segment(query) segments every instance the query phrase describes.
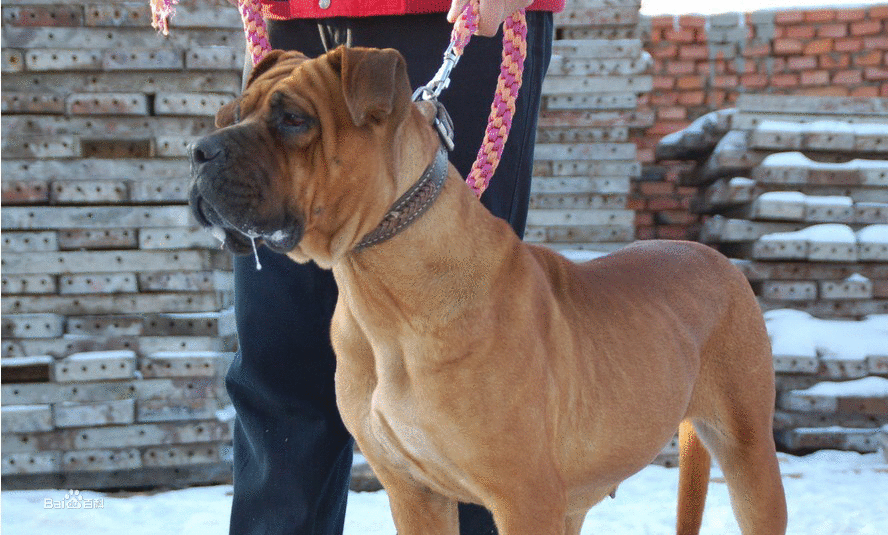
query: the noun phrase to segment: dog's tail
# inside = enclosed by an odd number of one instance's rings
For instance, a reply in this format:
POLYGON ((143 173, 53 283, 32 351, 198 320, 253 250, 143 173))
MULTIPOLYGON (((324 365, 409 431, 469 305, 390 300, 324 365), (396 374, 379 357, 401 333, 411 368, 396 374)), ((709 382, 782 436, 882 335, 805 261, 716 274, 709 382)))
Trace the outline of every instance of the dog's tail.
POLYGON ((710 456, 696 432, 690 420, 684 420, 679 427, 679 483, 678 492, 677 535, 697 535, 700 529, 709 480, 710 468, 710 456))

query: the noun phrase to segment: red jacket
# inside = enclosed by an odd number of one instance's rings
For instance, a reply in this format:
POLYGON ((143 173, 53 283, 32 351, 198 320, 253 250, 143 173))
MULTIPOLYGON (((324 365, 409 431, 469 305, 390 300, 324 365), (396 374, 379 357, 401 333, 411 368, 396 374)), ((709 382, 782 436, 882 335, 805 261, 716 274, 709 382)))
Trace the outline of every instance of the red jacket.
MULTIPOLYGON (((263 13, 266 18, 277 19, 348 17, 434 13, 447 13, 451 4, 450 0, 261 0, 263 5, 263 13)), ((534 10, 559 12, 564 9, 565 0, 537 0, 527 9, 534 10)))

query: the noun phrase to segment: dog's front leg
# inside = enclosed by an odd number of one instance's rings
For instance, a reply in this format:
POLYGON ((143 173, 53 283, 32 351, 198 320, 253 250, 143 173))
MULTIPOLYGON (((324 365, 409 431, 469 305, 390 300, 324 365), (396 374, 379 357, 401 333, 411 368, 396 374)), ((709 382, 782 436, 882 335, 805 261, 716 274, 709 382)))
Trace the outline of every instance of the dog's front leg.
POLYGON ((563 507, 551 507, 546 504, 547 497, 538 497, 534 502, 506 502, 494 503, 489 506, 492 511, 500 535, 563 535, 567 534, 568 524, 566 514, 563 507))
POLYGON ((457 502, 427 488, 403 473, 393 471, 389 466, 371 428, 370 410, 373 393, 377 383, 374 356, 369 342, 362 332, 350 309, 340 301, 335 311, 331 328, 331 338, 337 356, 336 384, 338 405, 345 425, 353 435, 372 468, 388 494, 398 535, 459 535, 457 502))
POLYGON ((457 535, 459 531, 457 501, 447 497, 428 488, 409 478, 377 466, 373 466, 375 473, 384 487, 389 497, 392 512, 398 535, 457 535))

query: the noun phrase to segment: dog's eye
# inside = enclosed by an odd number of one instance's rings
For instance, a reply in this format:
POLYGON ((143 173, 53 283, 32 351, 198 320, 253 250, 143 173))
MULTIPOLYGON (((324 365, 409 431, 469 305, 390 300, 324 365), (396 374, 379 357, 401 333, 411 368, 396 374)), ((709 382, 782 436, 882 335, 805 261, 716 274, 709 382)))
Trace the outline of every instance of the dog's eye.
POLYGON ((305 126, 308 122, 307 118, 301 115, 295 113, 289 112, 284 112, 281 119, 282 124, 287 127, 294 128, 301 128, 305 126))

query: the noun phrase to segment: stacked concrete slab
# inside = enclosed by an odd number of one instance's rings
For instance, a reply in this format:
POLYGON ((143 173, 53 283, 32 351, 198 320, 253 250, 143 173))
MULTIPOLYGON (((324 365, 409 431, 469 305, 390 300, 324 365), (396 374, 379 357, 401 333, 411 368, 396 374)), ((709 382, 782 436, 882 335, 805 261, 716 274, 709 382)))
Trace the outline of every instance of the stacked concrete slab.
POLYGON ((682 178, 684 184, 701 188, 693 208, 706 216, 700 239, 734 258, 750 280, 771 325, 779 392, 776 429, 784 447, 796 450, 831 448, 876 451, 879 427, 888 420, 888 292, 888 100, 875 98, 799 97, 764 95, 742 95, 735 108, 705 116, 685 130, 666 137, 657 148, 662 159, 685 159, 692 163, 682 178), (788 329, 796 334, 791 343, 773 338, 786 330, 778 326, 789 317, 802 321, 788 329), (818 333, 832 329, 836 333, 828 342, 817 339, 818 333))
POLYGON ((543 101, 538 132, 531 204, 526 237, 527 241, 543 243, 557 249, 581 249, 612 250, 634 240, 634 211, 627 209, 630 180, 640 172, 632 136, 652 124, 653 115, 636 112, 638 96, 651 89, 650 59, 637 35, 638 12, 640 5, 638 0, 582 0, 568 3, 566 11, 556 16, 556 38, 553 49, 554 55, 543 90, 543 101))
POLYGON ((213 129, 212 114, 239 91, 243 53, 243 36, 237 11, 224 1, 181 2, 171 35, 165 39, 151 29, 148 2, 56 3, 16 0, 3 3, 2 124, 2 487, 59 487, 71 488, 132 487, 228 481, 231 422, 216 413, 228 404, 221 380, 234 348, 231 306, 230 258, 209 235, 197 228, 186 205, 188 165, 184 150, 190 140, 213 129))

